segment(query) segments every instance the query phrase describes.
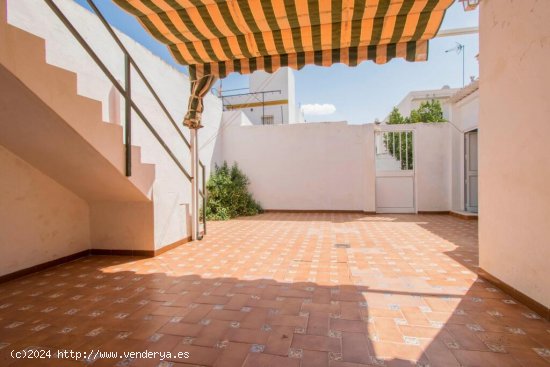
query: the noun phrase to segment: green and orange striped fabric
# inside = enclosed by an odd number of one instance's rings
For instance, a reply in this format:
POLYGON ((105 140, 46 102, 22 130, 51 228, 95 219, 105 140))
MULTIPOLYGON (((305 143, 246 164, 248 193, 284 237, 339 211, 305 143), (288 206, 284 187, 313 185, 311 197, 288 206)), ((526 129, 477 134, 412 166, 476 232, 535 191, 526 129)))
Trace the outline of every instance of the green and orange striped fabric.
POLYGON ((124 9, 135 16, 156 39, 167 45, 173 56, 180 64, 189 65, 191 81, 191 96, 184 124, 191 128, 201 128, 201 114, 203 110, 203 98, 218 77, 223 78, 232 72, 251 73, 256 70, 274 71, 283 66, 299 69, 308 64, 328 66, 338 62, 353 66, 368 59, 381 65, 396 57, 412 61, 426 61, 428 56, 428 40, 436 36, 447 9, 455 0, 112 0, 124 9))
POLYGON ((329 66, 335 63, 355 65, 367 59, 382 64, 396 57, 404 58, 409 61, 423 61, 427 59, 428 40, 434 37, 439 29, 446 10, 455 0, 114 0, 118 5, 138 18, 144 27, 157 39, 166 44, 176 60, 183 65, 189 65, 192 80, 208 74, 223 78, 231 72, 250 73, 256 70, 274 71, 283 65, 298 69, 308 64, 329 66))

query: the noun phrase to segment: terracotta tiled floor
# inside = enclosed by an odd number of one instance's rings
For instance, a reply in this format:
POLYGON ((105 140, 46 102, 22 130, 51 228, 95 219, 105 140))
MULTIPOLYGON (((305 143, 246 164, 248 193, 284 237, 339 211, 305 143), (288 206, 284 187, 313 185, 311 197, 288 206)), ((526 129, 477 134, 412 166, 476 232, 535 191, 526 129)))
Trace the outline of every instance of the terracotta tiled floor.
POLYGON ((90 257, 21 279, 0 285, 0 366, 65 366, 91 364, 95 366, 164 366, 196 365, 213 366, 358 367, 366 365, 387 366, 550 366, 550 324, 488 283, 477 279, 477 223, 440 215, 365 216, 352 214, 266 214, 244 219, 210 224, 208 237, 201 242, 187 244, 154 259, 137 259, 118 257, 90 257), (162 362, 157 359, 92 359, 77 362, 65 359, 12 359, 10 351, 69 349, 75 351, 131 351, 188 352, 191 356, 162 362))

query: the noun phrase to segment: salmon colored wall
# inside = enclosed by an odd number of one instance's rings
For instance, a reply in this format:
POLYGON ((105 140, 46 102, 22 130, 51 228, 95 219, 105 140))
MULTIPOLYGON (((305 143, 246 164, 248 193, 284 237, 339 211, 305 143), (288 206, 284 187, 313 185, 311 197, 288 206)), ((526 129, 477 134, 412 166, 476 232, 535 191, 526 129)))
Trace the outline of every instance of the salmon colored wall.
POLYGON ((86 202, 0 145, 0 168, 1 172, 0 187, 0 246, 2 250, 0 258, 0 276, 76 253, 90 248, 89 219, 89 209, 86 202))
POLYGON ((480 266, 494 276, 546 306, 550 306, 550 221, 550 107, 548 92, 550 81, 549 63, 550 55, 550 2, 533 0, 511 1, 486 0, 481 2, 480 17, 480 118, 479 151, 480 183, 479 189, 480 233, 480 266))

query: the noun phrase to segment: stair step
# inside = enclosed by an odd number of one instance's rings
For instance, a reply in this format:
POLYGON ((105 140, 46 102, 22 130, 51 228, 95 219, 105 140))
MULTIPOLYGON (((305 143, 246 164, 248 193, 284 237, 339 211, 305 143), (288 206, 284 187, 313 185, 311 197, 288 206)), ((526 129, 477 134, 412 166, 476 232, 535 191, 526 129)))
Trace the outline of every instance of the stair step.
MULTIPOLYGON (((77 94, 77 73, 46 63, 46 53, 45 40, 32 34, 3 22, 0 26, 0 51, 7 51, 0 54, 0 69, 2 66, 19 80, 23 85, 53 111, 84 140, 116 169, 119 173, 120 179, 129 181, 149 199, 155 175, 155 164, 141 163, 141 147, 132 146, 132 177, 125 178, 125 150, 123 132, 123 127, 118 124, 103 122, 103 103, 77 94)), ((22 126, 18 132, 14 132, 13 139, 25 139, 23 135, 17 134, 36 134, 40 133, 37 129, 29 130, 22 126)), ((55 153, 58 160, 63 159, 61 151, 45 144, 41 149, 46 149, 43 154, 55 153)), ((68 169, 81 170, 86 168, 69 162, 68 169)), ((82 192, 93 197, 97 197, 96 193, 91 192, 89 188, 84 188, 82 192)), ((46 167, 51 173, 60 174, 57 170, 46 167)), ((38 157, 36 161, 40 164, 48 164, 38 157)), ((123 200, 132 200, 132 193, 123 200)), ((22 100, 32 100, 32 97, 22 97, 22 100)), ((20 86, 13 90, 20 89, 21 93, 26 93, 20 86)), ((14 142, 14 147, 21 146, 20 142, 14 142)), ((86 153, 89 161, 90 152, 88 148, 86 153)), ((120 183, 117 183, 117 190, 121 190, 120 183)), ((39 150, 35 150, 35 154, 40 154, 39 150)), ((65 154, 76 154, 70 151, 65 154)), ((98 167, 105 167, 100 163, 98 167)), ((66 182, 76 181, 72 179, 66 182)))
POLYGON ((131 147, 132 167, 132 176, 127 178, 143 192, 151 194, 150 191, 152 188, 155 177, 155 164, 145 163, 142 162, 141 151, 142 151, 141 147, 132 145, 131 147), (133 169, 138 167, 139 165, 139 169, 133 169))
POLYGON ((0 26, 3 27, 2 32, 3 42, 0 42, 4 48, 5 52, 0 53, 2 63, 10 69, 17 66, 17 61, 34 60, 46 60, 46 56, 45 43, 44 39, 5 23, 0 26), (17 47, 9 47, 13 45, 17 45, 17 47), (21 56, 25 57, 21 60, 21 56))

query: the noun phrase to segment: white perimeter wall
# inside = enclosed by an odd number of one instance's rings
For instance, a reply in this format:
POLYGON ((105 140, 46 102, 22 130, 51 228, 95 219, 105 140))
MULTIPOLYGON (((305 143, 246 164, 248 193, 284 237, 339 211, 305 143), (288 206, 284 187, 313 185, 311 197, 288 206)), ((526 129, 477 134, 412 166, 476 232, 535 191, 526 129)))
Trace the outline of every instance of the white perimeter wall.
POLYGON ((523 0, 503 3, 499 1, 482 1, 480 12, 480 118, 479 151, 480 183, 479 191, 480 227, 480 266, 489 273, 546 306, 550 306, 550 268, 547 263, 550 258, 550 162, 549 147, 550 125, 550 104, 548 99, 550 47, 550 1, 523 0))
MULTIPOLYGON (((265 126, 242 126, 237 112, 225 113, 221 137, 218 141, 220 153, 217 159, 220 164, 224 159, 229 163, 237 162, 251 181, 250 190, 265 209, 290 210, 356 210, 370 212, 375 211, 374 125, 348 125, 344 123, 317 123, 265 126)), ((450 210, 450 136, 448 124, 416 124, 407 126, 417 132, 417 198, 419 211, 439 211, 450 210)))
POLYGON ((76 253, 90 248, 89 223, 89 209, 87 203, 62 186, 27 163, 0 145, 0 166, 2 170, 0 182, 0 237, 0 249, 12 249, 0 256, 0 276, 76 253))
POLYGON ((447 123, 433 123, 431 124, 417 124, 409 125, 415 129, 416 135, 416 143, 415 147, 416 161, 415 159, 416 167, 415 171, 416 179, 417 207, 417 211, 449 211, 451 207, 451 146, 450 142, 451 136, 451 126, 447 123))
POLYGON ((250 190, 266 209, 307 210, 374 210, 373 194, 368 195, 373 189, 374 181, 372 176, 370 183, 368 172, 374 169, 374 151, 367 149, 365 138, 367 128, 372 130, 372 126, 349 126, 343 123, 325 123, 323 124, 299 124, 264 126, 230 126, 223 130, 223 159, 230 163, 237 162, 251 180, 250 190))

